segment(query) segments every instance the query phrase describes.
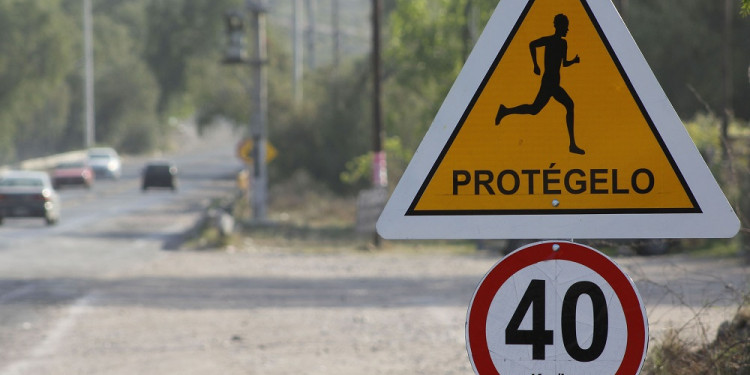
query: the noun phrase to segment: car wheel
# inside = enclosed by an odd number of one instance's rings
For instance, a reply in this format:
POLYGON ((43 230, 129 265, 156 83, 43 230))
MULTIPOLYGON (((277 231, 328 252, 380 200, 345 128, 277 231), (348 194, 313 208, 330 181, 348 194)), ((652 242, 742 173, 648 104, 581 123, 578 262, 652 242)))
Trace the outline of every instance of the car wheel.
POLYGON ((55 217, 51 217, 47 216, 45 219, 46 224, 49 226, 56 225, 59 219, 55 217))

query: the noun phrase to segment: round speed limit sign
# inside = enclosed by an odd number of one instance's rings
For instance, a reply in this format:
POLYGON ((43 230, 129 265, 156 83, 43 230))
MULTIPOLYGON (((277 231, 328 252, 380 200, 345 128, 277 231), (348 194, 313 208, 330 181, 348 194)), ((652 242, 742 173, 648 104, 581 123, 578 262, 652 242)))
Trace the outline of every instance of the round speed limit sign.
POLYGON ((596 374, 635 375, 639 373, 646 355, 648 340, 648 325, 644 306, 632 280, 609 258, 595 249, 575 243, 560 241, 550 241, 532 244, 517 250, 495 265, 485 276, 476 290, 468 310, 466 330, 467 349, 475 372, 481 375, 563 375, 596 374))

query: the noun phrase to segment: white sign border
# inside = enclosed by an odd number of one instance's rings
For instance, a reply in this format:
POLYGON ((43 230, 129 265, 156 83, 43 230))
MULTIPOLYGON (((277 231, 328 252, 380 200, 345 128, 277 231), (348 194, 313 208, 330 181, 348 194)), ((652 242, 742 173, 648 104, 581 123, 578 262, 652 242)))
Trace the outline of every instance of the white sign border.
POLYGON ((601 0, 585 0, 599 24, 665 144, 695 197, 703 213, 630 214, 485 215, 405 216, 406 212, 434 164, 489 70, 503 43, 509 36, 529 0, 501 0, 451 89, 378 220, 377 231, 382 237, 390 239, 468 239, 623 238, 731 238, 739 231, 740 222, 699 152, 611 1, 601 0))

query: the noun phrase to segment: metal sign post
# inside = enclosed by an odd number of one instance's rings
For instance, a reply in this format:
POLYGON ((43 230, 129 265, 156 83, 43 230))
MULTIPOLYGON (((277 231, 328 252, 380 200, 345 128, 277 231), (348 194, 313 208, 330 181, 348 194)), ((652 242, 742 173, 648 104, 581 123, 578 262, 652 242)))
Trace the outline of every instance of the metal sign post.
POLYGON ((258 222, 266 221, 267 214, 267 202, 268 176, 266 164, 266 155, 267 124, 268 120, 267 61, 266 17, 267 9, 265 0, 248 0, 247 7, 251 15, 251 27, 255 33, 253 41, 254 45, 254 58, 249 62, 253 67, 253 72, 255 92, 253 98, 253 117, 251 123, 251 135, 254 143, 253 154, 254 164, 253 168, 252 201, 253 219, 258 222))

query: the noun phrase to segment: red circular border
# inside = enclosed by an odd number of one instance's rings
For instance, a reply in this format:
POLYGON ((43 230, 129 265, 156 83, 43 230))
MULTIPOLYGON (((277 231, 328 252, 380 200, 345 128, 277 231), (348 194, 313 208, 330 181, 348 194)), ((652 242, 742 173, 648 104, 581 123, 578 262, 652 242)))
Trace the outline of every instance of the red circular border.
POLYGON ((596 272, 613 288, 623 308, 628 332, 627 342, 623 360, 615 375, 637 375, 640 369, 647 349, 645 315, 641 301, 629 277, 615 264, 597 250, 575 243, 560 241, 550 241, 530 245, 511 254, 494 266, 480 283, 470 304, 467 322, 467 343, 471 360, 478 375, 500 375, 491 359, 486 336, 486 325, 490 306, 498 290, 509 278, 522 269, 539 262, 553 260, 565 260, 581 264, 596 272), (554 243, 561 247, 556 251, 552 249, 554 243))

